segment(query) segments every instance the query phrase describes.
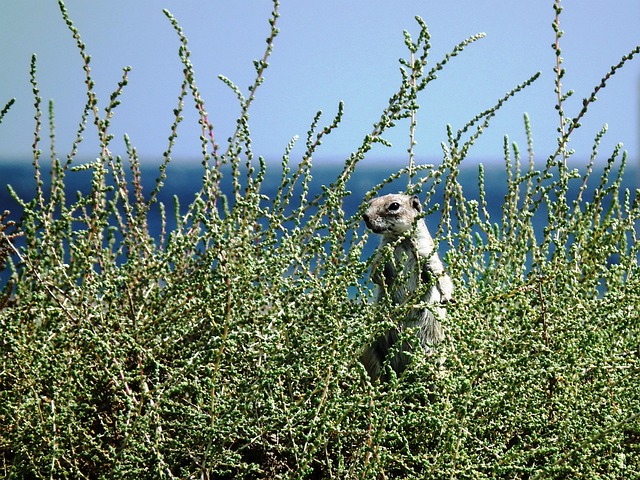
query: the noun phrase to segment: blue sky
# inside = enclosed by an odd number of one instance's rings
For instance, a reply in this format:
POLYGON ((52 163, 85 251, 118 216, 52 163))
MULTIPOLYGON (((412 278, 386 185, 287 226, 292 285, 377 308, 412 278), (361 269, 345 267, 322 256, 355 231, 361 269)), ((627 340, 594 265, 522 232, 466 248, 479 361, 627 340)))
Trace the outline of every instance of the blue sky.
MULTIPOLYGON (((316 111, 323 110, 325 123, 329 123, 342 99, 346 105, 342 126, 324 141, 315 160, 342 160, 357 148, 399 85, 398 58, 407 55, 402 34, 404 28, 417 36, 416 14, 425 19, 431 32, 431 66, 462 40, 481 31, 487 35, 450 63, 420 97, 416 151, 419 161, 438 163, 447 123, 457 128, 539 70, 543 73, 537 82, 506 104, 471 152, 470 161, 501 161, 504 134, 526 148, 522 116, 525 111, 531 116, 537 160, 542 163, 555 148, 558 117, 555 110, 552 0, 419 1, 343 0, 304 1, 282 0, 275 50, 250 116, 254 153, 278 161, 293 135, 302 137, 292 157, 302 154, 305 134, 316 111)), ((113 123, 113 153, 124 154, 122 135, 126 132, 146 162, 159 162, 164 151, 182 78, 178 54, 178 39, 161 9, 167 8, 175 15, 189 39, 196 78, 220 144, 233 132, 238 108, 234 94, 216 78, 221 73, 245 90, 253 82, 253 60, 262 56, 269 29, 267 21, 272 5, 268 0, 199 1, 191 0, 69 0, 65 3, 92 57, 91 65, 101 106, 105 106, 125 67, 133 67, 113 123)), ((57 152, 63 158, 70 150, 86 97, 81 59, 54 0, 4 0, 0 20, 0 105, 15 97, 17 101, 0 126, 0 161, 30 158, 33 139, 34 109, 28 73, 31 53, 38 55, 38 80, 42 98, 55 100, 57 152)), ((575 115, 600 78, 626 53, 640 43, 640 3, 636 0, 596 1, 564 1, 562 51, 567 71, 562 87, 576 92, 565 104, 567 115, 575 115)), ((589 157, 593 137, 605 122, 610 128, 600 150, 603 162, 615 144, 622 141, 633 159, 639 159, 640 57, 631 62, 612 79, 571 141, 580 158, 589 157)), ((200 150, 195 112, 190 102, 173 157, 180 160, 198 159, 200 150)), ((374 149, 370 160, 407 159, 408 125, 402 124, 388 136, 394 147, 374 149)), ((94 131, 87 133, 79 155, 92 159, 99 153, 94 131)), ((48 150, 45 131, 40 148, 48 150)))

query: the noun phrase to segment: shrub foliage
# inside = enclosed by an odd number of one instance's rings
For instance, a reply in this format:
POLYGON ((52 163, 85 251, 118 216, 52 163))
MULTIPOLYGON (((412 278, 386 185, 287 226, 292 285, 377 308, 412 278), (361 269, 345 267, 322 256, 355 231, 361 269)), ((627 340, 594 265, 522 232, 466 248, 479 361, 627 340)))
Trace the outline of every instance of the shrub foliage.
MULTIPOLYGON (((573 92, 561 92, 560 1, 554 3, 557 64, 558 149, 538 171, 527 117, 524 122, 529 141, 526 157, 505 137, 504 154, 507 186, 501 218, 488 217, 483 168, 478 169, 479 196, 471 198, 457 179, 461 162, 504 102, 537 79, 536 74, 456 131, 449 126, 440 167, 414 165, 413 147, 419 96, 442 68, 482 35, 470 37, 428 70, 429 31, 420 18, 417 42, 405 31, 409 58, 401 61, 401 84, 374 126, 331 185, 311 195, 312 160, 324 137, 340 125, 342 105, 328 126, 320 127, 321 113, 313 119, 302 158, 289 162, 295 138, 283 154, 280 187, 272 198, 260 193, 268 164, 252 150, 248 112, 260 85, 277 32, 278 4, 275 0, 265 56, 255 63, 257 78, 247 94, 223 76, 242 107, 236 130, 225 148, 217 143, 196 81, 185 34, 172 14, 165 12, 177 34, 184 76, 157 181, 150 192, 143 192, 139 158, 127 138, 124 157, 112 154, 110 129, 129 71, 127 67, 104 109, 99 108, 85 46, 61 0, 59 7, 85 65, 87 100, 75 143, 64 161, 55 151, 52 103, 49 107, 51 181, 43 182, 41 140, 43 111, 33 57, 31 74, 36 114, 33 160, 37 189, 33 199, 16 198, 24 213, 18 226, 0 216, 0 262, 9 271, 0 300, 0 469, 7 478, 628 478, 640 475, 640 290, 636 228, 640 213, 637 192, 621 188, 627 155, 617 147, 600 169, 597 148, 604 131, 597 133, 589 164, 573 169, 567 143, 601 87, 640 50, 635 48, 608 72, 574 117, 565 115, 563 103, 573 92), (437 238, 448 248, 447 263, 457 289, 457 303, 448 308, 448 338, 438 349, 444 365, 416 351, 409 370, 385 384, 370 383, 358 357, 366 345, 409 306, 373 305, 362 249, 368 237, 359 225, 359 214, 346 215, 347 183, 368 151, 395 125, 409 125, 409 165, 368 193, 370 199, 387 183, 409 177, 407 191, 420 192, 440 220, 437 238), (165 206, 157 201, 188 98, 198 111, 202 156, 202 185, 190 206, 174 205, 175 226, 167 220, 165 206), (95 162, 82 163, 75 157, 84 129, 96 127, 100 138, 95 162), (91 192, 73 196, 64 182, 79 170, 91 173, 91 192), (162 213, 162 228, 155 233, 147 221, 152 210, 162 213)), ((0 120, 10 112, 11 100, 0 114, 0 120)))

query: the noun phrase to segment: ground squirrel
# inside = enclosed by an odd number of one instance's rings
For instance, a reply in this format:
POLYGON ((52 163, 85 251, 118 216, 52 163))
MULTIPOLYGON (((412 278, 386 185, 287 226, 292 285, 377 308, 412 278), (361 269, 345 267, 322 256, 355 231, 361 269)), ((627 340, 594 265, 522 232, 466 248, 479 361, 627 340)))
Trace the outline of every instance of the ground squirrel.
MULTIPOLYGON (((363 218, 368 228, 375 233, 382 235, 381 243, 376 253, 372 266, 372 279, 378 286, 378 301, 390 294, 393 304, 401 304, 408 300, 412 304, 433 304, 429 307, 409 309, 405 317, 397 322, 398 327, 390 330, 375 341, 362 355, 362 361, 372 379, 379 378, 383 362, 392 346, 397 342, 399 331, 404 328, 415 327, 423 347, 428 351, 430 346, 440 342, 443 338, 441 321, 445 315, 445 310, 442 305, 452 301, 453 285, 451 278, 446 274, 432 238, 423 219, 418 217, 423 210, 418 197, 401 194, 390 194, 371 200, 363 218), (393 258, 382 266, 384 246, 388 244, 394 245, 393 258), (424 283, 432 285, 421 298, 411 298, 414 291, 424 283)), ((396 373, 400 374, 408 364, 409 358, 404 352, 411 348, 408 342, 404 342, 389 363, 396 373)))

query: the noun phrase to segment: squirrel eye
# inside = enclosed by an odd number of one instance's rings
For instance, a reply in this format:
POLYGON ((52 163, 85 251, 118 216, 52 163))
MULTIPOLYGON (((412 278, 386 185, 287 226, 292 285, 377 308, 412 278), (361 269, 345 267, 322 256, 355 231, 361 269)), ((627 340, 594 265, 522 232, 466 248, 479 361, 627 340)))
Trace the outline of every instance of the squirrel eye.
POLYGON ((396 211, 400 208, 400 204, 397 202, 391 202, 393 203, 389 204, 388 209, 390 211, 396 211))

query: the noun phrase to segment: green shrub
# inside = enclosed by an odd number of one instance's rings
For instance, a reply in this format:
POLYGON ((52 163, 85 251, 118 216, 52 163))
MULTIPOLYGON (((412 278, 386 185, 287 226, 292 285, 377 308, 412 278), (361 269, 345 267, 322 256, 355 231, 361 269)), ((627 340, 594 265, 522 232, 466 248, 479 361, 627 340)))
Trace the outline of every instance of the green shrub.
POLYGON ((87 101, 73 152, 62 162, 53 149, 53 107, 49 111, 52 144, 50 189, 41 178, 40 124, 43 113, 37 85, 35 56, 31 74, 37 117, 34 165, 38 188, 33 200, 16 199, 25 211, 18 227, 0 216, 0 261, 11 273, 0 298, 0 469, 7 478, 634 478, 640 475, 640 346, 637 223, 640 213, 637 193, 621 189, 626 156, 616 147, 595 185, 592 178, 602 131, 596 137, 589 165, 572 170, 567 142, 599 91, 614 73, 640 51, 637 47, 609 71, 573 119, 564 115, 559 37, 560 1, 555 4, 559 146, 541 171, 536 169, 528 120, 524 121, 529 141, 528 160, 505 138, 504 151, 507 190, 501 218, 489 218, 484 191, 484 169, 479 168, 479 198, 468 198, 458 178, 460 164, 503 102, 538 78, 536 74, 456 132, 450 127, 440 167, 415 165, 411 146, 408 165, 367 194, 368 199, 393 180, 409 177, 408 191, 420 191, 425 199, 444 198, 427 213, 443 210, 437 238, 448 246, 447 265, 456 283, 457 304, 448 308, 448 339, 438 348, 444 367, 417 351, 408 370, 386 384, 370 383, 358 357, 369 341, 391 325, 400 308, 373 305, 359 214, 345 214, 348 182, 369 150, 395 124, 408 124, 412 146, 418 95, 445 65, 480 36, 467 39, 430 70, 425 70, 430 38, 422 19, 417 42, 405 33, 410 59, 402 61, 401 84, 372 130, 345 163, 335 181, 316 196, 310 195, 312 160, 324 137, 339 125, 343 107, 325 128, 317 114, 306 138, 306 152, 299 162, 288 162, 293 140, 283 157, 281 183, 273 199, 260 192, 268 165, 252 151, 247 114, 262 79, 277 31, 278 5, 275 1, 265 57, 255 63, 257 76, 248 96, 225 78, 238 97, 242 113, 226 149, 216 144, 190 61, 186 38, 175 19, 166 12, 178 35, 185 74, 158 179, 150 194, 143 194, 138 155, 127 139, 126 159, 110 152, 110 124, 127 80, 128 68, 103 112, 99 109, 86 50, 61 1, 60 8, 86 66, 87 101), (188 95, 199 112, 202 147, 202 187, 184 212, 176 200, 175 228, 167 229, 165 207, 157 201, 188 95), (95 124, 101 144, 95 162, 81 165, 75 157, 84 129, 95 124), (70 198, 64 180, 78 170, 91 172, 91 192, 70 198), (156 237, 148 226, 150 209, 160 209, 164 226, 156 237), (546 220, 542 232, 533 227, 539 218, 546 220))

